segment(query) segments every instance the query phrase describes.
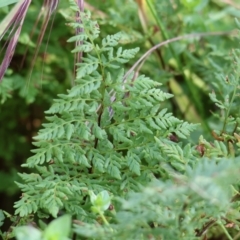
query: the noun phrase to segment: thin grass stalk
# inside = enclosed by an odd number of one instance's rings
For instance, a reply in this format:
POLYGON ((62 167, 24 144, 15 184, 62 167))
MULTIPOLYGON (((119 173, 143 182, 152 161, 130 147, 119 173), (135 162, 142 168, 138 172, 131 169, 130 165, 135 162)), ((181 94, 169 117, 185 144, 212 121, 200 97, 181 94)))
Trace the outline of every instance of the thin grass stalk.
MULTIPOLYGON (((4 57, 0 66, 0 82, 1 82, 6 71, 10 63, 15 50, 16 46, 22 27, 28 8, 32 0, 20 0, 14 7, 0 25, 0 41, 2 38, 11 27, 12 29, 9 35, 10 36, 12 35, 7 47, 6 53, 4 57)), ((30 35, 30 39, 32 37, 35 28, 38 24, 38 22, 42 14, 44 14, 44 20, 41 27, 39 37, 38 37, 36 50, 34 54, 33 60, 31 64, 30 77, 31 78, 32 71, 38 54, 39 50, 41 44, 49 22, 51 16, 56 9, 59 3, 59 0, 44 0, 42 10, 38 16, 35 25, 34 23, 34 28, 30 35)), ((81 16, 80 12, 84 12, 84 0, 75 0, 76 3, 80 11, 76 13, 76 22, 81 23, 81 16)), ((75 64, 82 61, 82 53, 77 53, 75 56, 75 64)), ((84 30, 81 28, 76 29, 76 34, 78 34, 84 30)), ((76 42, 76 46, 79 46, 83 43, 80 41, 76 42)), ((27 49, 23 60, 21 64, 22 65, 25 59, 27 53, 27 49)), ((76 74, 76 66, 74 71, 76 74)), ((51 26, 52 29, 52 23, 51 26)))
POLYGON ((2 24, 1 22, 0 28, 0 30, 2 26, 3 28, 0 33, 0 41, 2 38, 10 28, 11 27, 12 27, 12 31, 10 33, 14 32, 11 37, 8 44, 4 57, 0 66, 0 82, 1 82, 6 71, 12 59, 19 37, 26 14, 29 6, 31 2, 31 0, 23 0, 18 3, 4 20, 2 24))
POLYGON ((33 68, 35 64, 37 56, 39 52, 40 47, 44 36, 51 16, 56 9, 59 3, 59 0, 45 0, 43 4, 43 11, 46 12, 44 17, 44 21, 43 22, 40 30, 40 34, 38 37, 36 50, 34 54, 33 59, 31 63, 29 79, 30 79, 32 74, 33 68))

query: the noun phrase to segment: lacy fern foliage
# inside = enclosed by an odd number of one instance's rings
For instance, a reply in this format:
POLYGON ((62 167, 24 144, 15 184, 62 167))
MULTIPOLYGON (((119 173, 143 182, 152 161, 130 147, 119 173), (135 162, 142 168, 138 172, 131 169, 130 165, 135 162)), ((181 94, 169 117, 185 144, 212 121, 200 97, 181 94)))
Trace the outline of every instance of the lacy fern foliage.
POLYGON ((148 186, 137 192, 132 192, 124 199, 117 199, 120 203, 120 207, 114 215, 114 223, 108 225, 92 224, 86 222, 83 224, 75 224, 75 232, 81 237, 85 237, 91 239, 116 239, 120 240, 125 239, 147 239, 151 236, 151 239, 202 239, 207 231, 214 225, 222 227, 225 224, 232 221, 237 216, 239 216, 239 211, 237 205, 232 201, 230 191, 228 191, 229 184, 233 184, 238 182, 237 178, 239 171, 236 167, 240 165, 238 161, 237 165, 234 160, 222 161, 220 164, 213 160, 204 159, 197 163, 194 169, 190 168, 183 174, 175 174, 173 180, 165 181, 157 180, 148 186))
POLYGON ((239 112, 240 96, 239 88, 240 84, 240 53, 239 49, 234 49, 236 50, 232 50, 231 59, 231 64, 229 68, 229 72, 226 74, 220 73, 216 73, 214 81, 212 84, 215 90, 210 93, 209 95, 212 101, 213 101, 217 108, 213 114, 214 120, 211 124, 212 134, 215 139, 213 143, 209 142, 201 136, 199 140, 199 144, 197 147, 202 153, 205 157, 221 159, 219 158, 225 157, 230 158, 239 156, 240 138, 240 116, 239 112))
POLYGON ((144 76, 135 77, 133 74, 126 78, 124 72, 123 65, 134 57, 139 48, 125 50, 118 46, 122 34, 118 33, 104 38, 100 45, 97 40, 100 30, 96 22, 91 20, 89 13, 85 13, 80 16, 82 23, 72 23, 72 27, 82 29, 77 36, 72 37, 69 41, 76 41, 82 44, 77 44, 73 52, 83 53, 82 62, 78 63, 75 84, 66 94, 59 95, 50 109, 46 111, 48 123, 44 124, 35 139, 34 155, 30 157, 24 167, 36 169, 36 173, 28 174, 20 174, 25 183, 17 183, 22 190, 23 195, 20 201, 16 202, 16 213, 25 216, 40 210, 44 213, 51 214, 56 217, 61 208, 72 214, 84 216, 90 211, 88 194, 90 189, 96 193, 107 189, 111 194, 120 196, 133 189, 139 189, 139 185, 145 185, 162 174, 164 170, 163 163, 171 162, 177 171, 185 171, 185 165, 184 156, 192 155, 191 148, 187 147, 182 151, 178 144, 168 139, 174 133, 180 138, 186 138, 196 126, 178 119, 162 107, 162 102, 172 97, 172 95, 161 90, 161 84, 144 76))

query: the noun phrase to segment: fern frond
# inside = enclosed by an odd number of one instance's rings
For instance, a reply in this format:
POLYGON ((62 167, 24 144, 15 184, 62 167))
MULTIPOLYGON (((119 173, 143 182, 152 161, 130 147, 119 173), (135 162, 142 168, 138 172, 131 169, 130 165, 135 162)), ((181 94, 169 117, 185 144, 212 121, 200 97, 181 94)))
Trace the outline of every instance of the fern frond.
POLYGON ((124 191, 138 190, 141 185, 148 184, 156 176, 165 171, 159 163, 164 161, 168 164, 168 159, 176 155, 173 161, 183 163, 185 150, 181 153, 181 147, 169 141, 169 148, 163 151, 155 139, 164 140, 174 131, 180 138, 186 138, 195 127, 176 118, 165 109, 162 108, 162 103, 173 96, 160 90, 161 84, 147 77, 139 75, 133 82, 131 75, 125 80, 123 64, 133 59, 139 48, 125 50, 118 46, 122 33, 109 36, 102 40, 102 46, 98 45, 95 40, 99 33, 99 29, 96 23, 90 19, 89 14, 82 14, 82 24, 71 24, 76 28, 80 27, 85 29, 69 41, 82 41, 83 45, 76 48, 73 52, 84 51, 83 61, 77 65, 77 74, 75 85, 65 94, 60 94, 48 111, 46 111, 48 123, 43 124, 43 127, 35 138, 36 149, 32 150, 33 154, 23 166, 30 168, 36 168, 38 175, 20 175, 26 183, 19 185, 26 197, 15 204, 17 211, 21 216, 29 214, 37 209, 31 203, 37 204, 38 210, 43 210, 55 216, 61 208, 74 214, 81 214, 91 211, 88 208, 89 200, 86 196, 90 190, 97 192, 107 190, 113 194, 125 195, 124 191), (28 207, 22 206, 26 200, 30 203, 28 207))

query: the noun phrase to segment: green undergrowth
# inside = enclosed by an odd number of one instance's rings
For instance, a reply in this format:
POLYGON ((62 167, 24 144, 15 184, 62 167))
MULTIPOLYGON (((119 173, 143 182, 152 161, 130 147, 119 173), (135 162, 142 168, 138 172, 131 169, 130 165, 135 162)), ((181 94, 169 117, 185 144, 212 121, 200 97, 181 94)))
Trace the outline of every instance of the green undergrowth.
MULTIPOLYGON (((16 182, 22 193, 21 197, 15 204, 15 216, 5 215, 15 222, 12 233, 2 233, 3 240, 15 235, 18 240, 29 239, 44 240, 59 239, 89 239, 206 239, 216 233, 221 234, 227 239, 237 239, 240 225, 239 202, 239 177, 240 161, 239 157, 240 139, 239 89, 240 61, 240 50, 233 50, 230 57, 231 69, 227 74, 216 71, 214 75, 214 90, 208 95, 216 108, 208 125, 212 128, 212 140, 201 135, 197 143, 192 143, 191 134, 195 133, 199 126, 178 118, 166 107, 166 103, 174 98, 173 94, 166 91, 160 82, 135 72, 126 75, 126 63, 130 64, 138 53, 140 48, 127 49, 119 43, 126 36, 122 31, 99 39, 100 29, 98 23, 91 18, 90 12, 80 13, 82 23, 68 23, 74 30, 84 29, 75 36, 70 38, 68 42, 78 43, 72 53, 83 53, 82 62, 77 63, 76 78, 73 86, 64 94, 59 94, 50 108, 45 112, 47 120, 34 138, 33 155, 22 165, 27 172, 19 173, 21 181, 16 182), (44 221, 50 217, 57 218, 48 225, 44 221), (34 222, 38 227, 29 224, 34 222)), ((2 102, 8 98, 8 89, 12 83, 8 82, 2 86, 5 92, 2 96, 2 102)), ((0 222, 5 218, 0 212, 0 222)))
POLYGON ((186 139, 196 126, 176 118, 160 104, 173 96, 161 90, 161 84, 145 76, 141 75, 134 79, 133 73, 125 79, 122 64, 128 62, 136 53, 138 49, 124 49, 118 46, 118 42, 121 38, 121 33, 110 35, 103 39, 101 46, 94 43, 99 34, 99 29, 96 22, 91 20, 89 14, 84 14, 82 24, 71 24, 75 27, 85 28, 83 32, 68 41, 83 41, 82 45, 73 50, 73 52, 84 52, 83 62, 78 64, 75 86, 65 94, 61 94, 51 107, 46 113, 48 122, 35 138, 35 146, 34 155, 30 157, 24 167, 35 168, 38 172, 30 174, 20 174, 25 184, 18 183, 19 187, 25 192, 21 200, 16 203, 16 213, 22 216, 41 211, 51 214, 56 217, 59 210, 63 209, 72 214, 87 216, 89 212, 88 193, 90 189, 97 193, 103 190, 107 190, 114 195, 124 196, 129 191, 138 190, 141 185, 146 185, 156 178, 169 178, 163 164, 170 163, 177 171, 184 172, 187 164, 194 165, 195 159, 190 146, 177 144, 170 139, 173 133, 180 138, 186 139), (173 162, 170 157, 171 153, 176 156, 173 162))

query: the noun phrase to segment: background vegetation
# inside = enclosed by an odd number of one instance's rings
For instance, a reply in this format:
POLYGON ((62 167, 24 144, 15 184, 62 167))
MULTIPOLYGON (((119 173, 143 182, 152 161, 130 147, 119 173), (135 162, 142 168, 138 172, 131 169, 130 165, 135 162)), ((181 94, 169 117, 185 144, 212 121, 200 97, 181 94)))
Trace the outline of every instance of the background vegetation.
MULTIPOLYGON (((157 181, 141 192, 131 194, 116 218, 121 224, 117 227, 113 226, 109 229, 95 229, 91 222, 82 229, 80 223, 75 232, 84 237, 106 239, 106 233, 113 239, 118 237, 122 239, 157 239, 151 237, 153 227, 134 235, 130 235, 149 223, 162 226, 166 223, 156 220, 158 211, 156 204, 160 202, 163 206, 168 205, 165 198, 156 194, 159 187, 167 199, 170 190, 175 194, 172 199, 173 212, 180 218, 182 213, 179 209, 189 204, 196 211, 204 205, 204 221, 196 214, 192 212, 180 227, 169 216, 166 225, 175 227, 175 231, 171 231, 171 235, 164 239, 181 239, 183 231, 186 235, 192 236, 192 229, 196 229, 195 236, 204 239, 231 239, 228 232, 236 237, 238 230, 238 201, 234 201, 236 206, 228 205, 232 200, 238 198, 238 172, 234 172, 238 166, 239 118, 239 52, 232 50, 239 48, 239 38, 230 31, 238 28, 235 19, 240 17, 240 5, 234 1, 199 0, 195 1, 176 0, 102 1, 89 0, 85 4, 85 8, 91 11, 92 17, 100 25, 100 36, 95 42, 99 45, 104 37, 121 31, 120 45, 125 49, 140 48, 135 57, 123 65, 126 71, 147 51, 156 44, 171 38, 192 33, 215 32, 225 32, 214 36, 198 37, 181 40, 155 50, 136 70, 137 75, 144 74, 162 85, 161 90, 175 96, 162 103, 161 108, 167 108, 176 118, 193 123, 200 123, 187 139, 181 139, 181 147, 190 143, 193 154, 187 157, 191 159, 203 157, 213 159, 197 167, 187 171, 181 177, 175 176, 173 182, 167 182, 166 175, 158 177, 157 181), (208 201, 221 198, 220 204, 206 206, 206 200, 194 194, 194 188, 190 183, 196 181, 196 186, 201 183, 206 190, 213 182, 199 183, 198 174, 211 176, 225 168, 226 172, 214 179, 214 192, 211 188, 206 193, 213 196, 208 201), (221 188, 227 178, 235 193, 229 195, 230 188, 221 188), (148 209, 156 209, 147 216, 141 213, 148 201, 148 209), (229 158, 228 164, 222 162, 214 169, 212 162, 219 163, 221 158, 229 158), (127 227, 125 219, 130 219, 134 227, 123 232, 127 227), (198 219, 198 224, 191 226, 189 219, 198 219), (204 228, 211 225, 211 231, 205 236, 204 228), (227 220, 225 214, 230 212, 231 217, 227 220), (224 223, 218 221, 224 215, 224 223), (181 198, 182 195, 190 197, 187 199, 181 198), (189 194, 189 185, 193 193, 189 194), (144 218, 145 222, 138 221, 144 218), (189 224, 189 229, 184 228, 189 224)), ((48 110, 58 95, 64 93, 74 85, 74 55, 70 52, 74 47, 74 43, 66 41, 74 35, 74 30, 65 23, 69 21, 70 10, 68 1, 60 1, 56 13, 52 18, 46 33, 34 66, 32 64, 38 35, 41 30, 38 26, 30 40, 30 34, 37 16, 41 8, 42 1, 38 0, 31 3, 23 26, 18 45, 9 68, 0 85, 0 165, 0 186, 1 208, 9 213, 14 214, 14 202, 18 201, 21 194, 15 181, 21 182, 18 172, 23 172, 21 165, 33 154, 29 151, 36 147, 32 145, 33 138, 46 120, 44 111, 48 110)), ((7 35, 0 42, 2 55, 9 39, 7 35)), ((179 135, 173 131, 169 137, 172 142, 179 142, 179 135)), ((9 11, 8 7, 0 8, 0 15, 2 19, 9 11)), ((10 222, 6 220, 2 231, 9 231, 10 222)), ((31 169, 24 169, 24 172, 31 172, 31 169)), ((175 156, 170 151, 168 157, 175 156)), ((159 142, 159 147, 165 148, 159 142)))

